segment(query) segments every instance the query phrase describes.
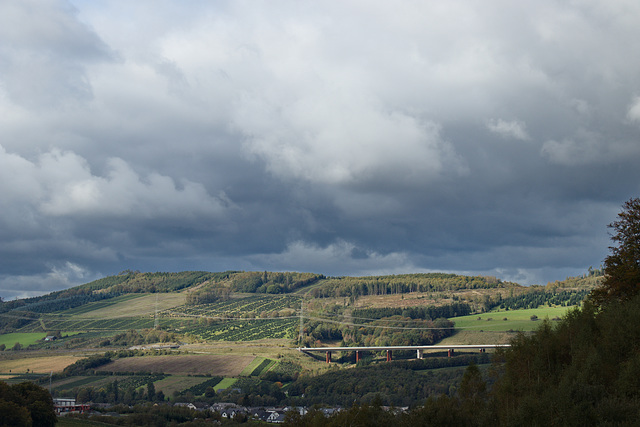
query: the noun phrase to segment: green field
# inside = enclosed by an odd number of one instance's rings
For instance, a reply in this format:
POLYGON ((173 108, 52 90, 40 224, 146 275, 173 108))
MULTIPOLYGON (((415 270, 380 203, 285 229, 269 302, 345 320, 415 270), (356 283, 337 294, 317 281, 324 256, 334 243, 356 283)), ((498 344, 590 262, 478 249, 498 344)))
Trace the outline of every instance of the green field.
POLYGON ((532 331, 538 328, 542 320, 546 318, 551 319, 563 317, 571 307, 541 307, 536 309, 491 311, 486 313, 452 318, 450 320, 455 321, 455 329, 483 331, 532 331), (530 320, 532 315, 539 317, 537 321, 530 320))
POLYGON ((225 378, 217 384, 214 388, 216 392, 217 392, 222 389, 226 389, 230 387, 236 383, 237 379, 235 378, 225 378))
POLYGON ((6 334, 0 335, 0 345, 5 344, 6 348, 9 349, 13 347, 16 342, 18 342, 24 347, 34 344, 38 341, 46 337, 48 335, 45 333, 10 333, 6 334))
POLYGON ((244 368, 240 375, 241 376, 259 376, 264 372, 268 370, 278 362, 264 357, 256 357, 251 363, 244 368))

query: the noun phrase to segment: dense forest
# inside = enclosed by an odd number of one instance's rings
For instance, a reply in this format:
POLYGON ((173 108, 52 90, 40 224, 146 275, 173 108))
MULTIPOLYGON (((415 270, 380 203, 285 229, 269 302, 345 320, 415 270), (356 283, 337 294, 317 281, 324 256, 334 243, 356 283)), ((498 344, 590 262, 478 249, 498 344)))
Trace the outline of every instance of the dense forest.
POLYGON ((406 307, 402 308, 398 307, 377 307, 356 309, 352 311, 352 317, 362 323, 369 321, 386 317, 397 316, 413 319, 423 319, 434 320, 440 318, 445 318, 461 316, 465 316, 472 313, 471 308, 467 303, 454 303, 438 306, 428 306, 406 307))
POLYGON ((291 292, 305 286, 311 285, 319 280, 324 279, 324 275, 309 273, 275 272, 268 272, 244 272, 236 274, 230 277, 231 285, 232 290, 237 292, 256 293, 265 293, 274 294, 291 292))
POLYGON ((453 291, 463 289, 476 289, 507 288, 519 285, 508 282, 504 282, 494 277, 482 276, 465 276, 443 273, 424 273, 422 274, 407 274, 386 276, 364 277, 347 277, 331 278, 324 282, 322 287, 318 287, 311 290, 309 295, 314 298, 333 297, 350 297, 356 300, 359 296, 374 295, 401 294, 415 292, 430 292, 453 291))
POLYGON ((551 306, 560 306, 567 307, 581 304, 584 299, 589 295, 590 290, 586 289, 572 290, 549 291, 543 288, 538 290, 534 288, 529 292, 523 294, 494 301, 490 304, 490 308, 497 307, 501 309, 513 310, 522 309, 530 309, 539 307, 544 305, 551 306))

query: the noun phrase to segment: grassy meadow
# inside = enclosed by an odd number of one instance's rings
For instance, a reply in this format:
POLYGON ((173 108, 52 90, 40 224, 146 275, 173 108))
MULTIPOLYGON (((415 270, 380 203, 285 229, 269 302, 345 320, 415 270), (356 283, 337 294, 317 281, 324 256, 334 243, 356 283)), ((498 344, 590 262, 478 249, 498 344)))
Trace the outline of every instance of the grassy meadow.
POLYGON ((46 337, 48 333, 12 333, 0 335, 0 345, 4 344, 8 350, 13 347, 16 343, 20 343, 24 347, 34 344, 38 341, 46 337))
POLYGON ((79 307, 61 312, 62 315, 68 315, 79 316, 85 318, 94 318, 98 319, 105 318, 137 317, 154 315, 157 307, 158 311, 166 310, 184 304, 186 297, 184 293, 156 293, 152 294, 130 294, 114 298, 104 301, 93 302, 79 307))
POLYGON ((546 318, 550 320, 564 316, 571 307, 542 307, 534 309, 492 311, 487 313, 451 318, 450 320, 454 321, 456 329, 475 331, 532 331, 538 328, 541 321, 546 318), (531 320, 531 316, 537 316, 537 320, 531 320))
POLYGON ((237 382, 237 378, 225 378, 213 388, 217 392, 222 389, 226 389, 231 387, 232 386, 237 382))

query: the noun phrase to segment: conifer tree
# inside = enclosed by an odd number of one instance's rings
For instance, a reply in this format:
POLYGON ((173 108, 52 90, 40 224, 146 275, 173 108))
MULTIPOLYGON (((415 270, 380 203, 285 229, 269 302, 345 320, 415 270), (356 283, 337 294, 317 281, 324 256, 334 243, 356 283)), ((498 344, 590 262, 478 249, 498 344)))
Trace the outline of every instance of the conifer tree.
POLYGON ((604 270, 605 278, 601 286, 593 291, 591 298, 594 304, 601 307, 611 302, 628 300, 640 292, 640 198, 632 198, 623 205, 623 211, 618 214, 618 220, 608 226, 615 231, 611 238, 617 245, 609 248, 612 253, 604 260, 604 270))

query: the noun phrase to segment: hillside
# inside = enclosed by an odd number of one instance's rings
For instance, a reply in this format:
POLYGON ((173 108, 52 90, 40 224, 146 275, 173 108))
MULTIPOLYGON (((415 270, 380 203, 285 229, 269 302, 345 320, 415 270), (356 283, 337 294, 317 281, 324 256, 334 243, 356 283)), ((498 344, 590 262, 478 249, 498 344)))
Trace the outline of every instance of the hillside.
POLYGON ((216 272, 146 273, 127 271, 46 296, 0 303, 0 374, 9 382, 28 380, 47 382, 49 371, 54 371, 53 391, 55 395, 72 395, 83 401, 136 403, 140 401, 191 398, 242 402, 242 394, 251 396, 248 401, 260 405, 283 403, 310 404, 321 402, 343 404, 354 400, 353 383, 364 393, 362 402, 370 402, 381 385, 398 391, 379 394, 386 404, 409 405, 455 388, 469 362, 488 364, 489 355, 464 352, 453 358, 437 352, 418 362, 413 352, 394 351, 393 382, 388 378, 389 368, 384 366, 385 354, 370 352, 356 365, 351 345, 404 345, 505 343, 517 336, 515 331, 531 331, 540 324, 531 319, 562 316, 569 306, 579 303, 601 277, 592 274, 542 286, 527 287, 490 277, 436 273, 362 277, 327 277, 313 273, 245 272, 234 271, 216 272), (295 350, 296 346, 342 345, 346 349, 335 354, 331 365, 324 363, 323 355, 308 356, 295 350), (344 377, 335 366, 360 368, 344 377), (145 394, 143 385, 155 387, 159 396, 145 394), (326 383, 335 385, 330 392, 319 392, 326 383), (278 387, 286 387, 287 396, 278 387))
MULTIPOLYGON (((356 343, 370 340, 373 335, 384 341, 374 323, 393 322, 397 327, 428 328, 433 321, 495 310, 534 309, 540 306, 570 306, 579 303, 601 278, 596 271, 584 276, 542 286, 527 287, 490 277, 438 273, 361 277, 326 277, 320 274, 288 272, 244 272, 238 271, 216 272, 145 273, 126 271, 82 285, 38 297, 0 303, 0 333, 52 333, 59 330, 75 337, 64 341, 64 345, 70 348, 82 346, 87 340, 96 345, 106 345, 110 338, 128 331, 152 329, 167 332, 187 341, 248 341, 268 338, 291 339, 299 335, 300 316, 304 319, 306 342, 345 340, 356 343), (358 333, 349 332, 357 325, 367 323, 368 332, 358 333)), ((428 342, 442 338, 429 333, 429 337, 413 337, 411 341, 428 342)), ((60 347, 63 341, 52 343, 36 343, 42 347, 60 347)), ((394 333, 382 335, 396 342, 404 340, 394 333)))

